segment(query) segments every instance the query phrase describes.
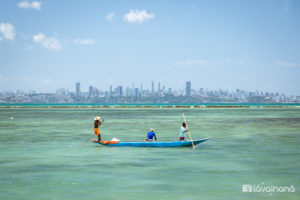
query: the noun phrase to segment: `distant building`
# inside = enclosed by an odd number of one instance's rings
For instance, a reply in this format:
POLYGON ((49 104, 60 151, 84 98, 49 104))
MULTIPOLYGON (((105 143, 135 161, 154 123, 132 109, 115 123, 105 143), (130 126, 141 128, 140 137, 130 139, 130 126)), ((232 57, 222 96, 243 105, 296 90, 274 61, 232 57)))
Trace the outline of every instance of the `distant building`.
POLYGON ((100 93, 99 89, 95 88, 93 88, 93 95, 91 96, 96 97, 98 97, 100 93))
POLYGON ((160 94, 161 90, 160 86, 160 82, 158 82, 158 92, 157 90, 158 94, 160 94))
POLYGON ((127 85, 125 92, 126 92, 126 96, 131 96, 131 90, 127 85))
POLYGON ((112 85, 110 85, 109 90, 109 97, 112 97, 113 94, 112 89, 112 85))
POLYGON ((79 97, 80 95, 80 82, 77 82, 76 85, 76 96, 79 97))
POLYGON ((192 82, 188 81, 186 83, 186 96, 189 97, 191 96, 191 83, 192 82))
POLYGON ((61 89, 56 90, 56 94, 60 96, 65 96, 67 94, 65 89, 63 88, 59 88, 61 89))
POLYGON ((94 90, 93 86, 89 86, 89 97, 93 97, 94 90))
POLYGON ((123 91, 122 86, 117 86, 116 91, 116 95, 118 96, 122 96, 123 95, 123 91))
POLYGON ((155 92, 154 85, 154 81, 152 81, 152 91, 151 89, 152 96, 155 92))
POLYGON ((134 93, 135 90, 134 87, 134 83, 132 83, 131 91, 131 95, 134 96, 135 91, 134 93))
POLYGON ((134 93, 135 93, 134 96, 138 97, 139 95, 139 88, 135 88, 134 93))

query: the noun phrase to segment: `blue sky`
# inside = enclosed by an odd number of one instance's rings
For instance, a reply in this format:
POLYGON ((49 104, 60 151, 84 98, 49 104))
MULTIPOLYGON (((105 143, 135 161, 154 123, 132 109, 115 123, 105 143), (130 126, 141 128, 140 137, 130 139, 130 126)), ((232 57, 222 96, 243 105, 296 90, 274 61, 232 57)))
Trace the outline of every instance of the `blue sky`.
POLYGON ((0 0, 0 90, 33 89, 37 91, 52 92, 59 88, 66 88, 74 92, 75 82, 80 81, 83 90, 87 90, 90 84, 103 90, 108 88, 110 84, 114 87, 118 85, 129 86, 133 83, 138 87, 142 84, 145 89, 150 88, 152 81, 159 82, 163 85, 177 89, 184 89, 185 81, 190 80, 194 89, 202 88, 235 90, 237 88, 251 90, 277 92, 296 95, 300 95, 300 1, 293 0, 203 1, 100 1, 93 0, 79 1, 60 1, 50 0, 24 1, 0 0))

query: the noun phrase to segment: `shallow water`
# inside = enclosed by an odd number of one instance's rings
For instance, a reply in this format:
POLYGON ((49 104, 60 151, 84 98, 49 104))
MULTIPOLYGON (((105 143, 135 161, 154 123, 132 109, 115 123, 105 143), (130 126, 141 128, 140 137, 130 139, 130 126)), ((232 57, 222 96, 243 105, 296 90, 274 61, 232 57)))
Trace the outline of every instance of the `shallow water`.
POLYGON ((299 199, 300 181, 300 109, 295 108, 261 109, 166 109, 93 109, 68 108, 64 109, 48 108, 0 108, 0 199, 299 199), (142 141, 146 136, 147 129, 154 128, 160 141, 167 141, 178 140, 180 126, 183 120, 182 115, 184 111, 193 139, 209 137, 209 141, 199 144, 196 149, 188 148, 145 148, 123 147, 105 147, 89 142, 84 146, 80 146, 86 139, 93 134, 93 118, 98 114, 106 120, 101 130, 103 139, 109 140, 114 137, 124 141, 142 141), (265 192, 257 193, 243 192, 242 188, 244 184, 267 186, 295 186, 296 192, 265 192))

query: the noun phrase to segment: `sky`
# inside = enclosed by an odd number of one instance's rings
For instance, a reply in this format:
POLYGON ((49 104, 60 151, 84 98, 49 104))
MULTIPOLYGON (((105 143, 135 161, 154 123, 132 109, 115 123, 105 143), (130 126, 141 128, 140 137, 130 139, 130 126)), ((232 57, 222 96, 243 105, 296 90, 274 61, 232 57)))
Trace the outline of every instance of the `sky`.
POLYGON ((28 1, 0 0, 0 91, 31 90, 42 92, 53 92, 59 88, 65 88, 75 92, 75 83, 80 82, 83 91, 87 91, 90 85, 106 91, 111 84, 114 88, 120 84, 124 87, 134 85, 139 88, 142 83, 144 89, 150 89, 152 80, 157 88, 158 81, 167 88, 184 89, 186 81, 191 81, 192 89, 206 88, 213 89, 225 89, 233 92, 237 88, 249 91, 263 91, 284 93, 290 95, 300 95, 300 1, 294 0, 212 0, 200 1, 190 0, 180 1, 164 0, 142 1, 116 1, 84 0, 60 1, 56 0, 28 1))

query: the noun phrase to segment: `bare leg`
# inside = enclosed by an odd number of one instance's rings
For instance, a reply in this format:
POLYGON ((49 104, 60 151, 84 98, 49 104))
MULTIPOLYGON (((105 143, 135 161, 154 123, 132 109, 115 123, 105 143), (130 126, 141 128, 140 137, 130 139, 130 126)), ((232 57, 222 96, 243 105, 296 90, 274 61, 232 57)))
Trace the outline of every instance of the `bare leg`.
POLYGON ((101 140, 101 135, 99 133, 98 138, 99 143, 101 140))

